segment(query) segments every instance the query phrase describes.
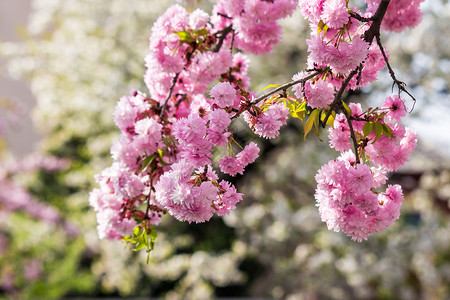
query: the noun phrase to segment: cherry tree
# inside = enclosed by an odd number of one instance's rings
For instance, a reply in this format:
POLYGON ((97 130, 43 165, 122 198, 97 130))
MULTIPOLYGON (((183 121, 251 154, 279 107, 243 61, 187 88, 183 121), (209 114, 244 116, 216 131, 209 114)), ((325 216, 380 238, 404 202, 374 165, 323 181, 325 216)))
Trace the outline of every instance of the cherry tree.
POLYGON ((329 146, 341 154, 321 167, 316 176, 317 185, 315 196, 321 218, 330 230, 341 231, 355 240, 361 241, 393 224, 399 216, 403 195, 401 186, 387 184, 387 172, 398 170, 407 160, 417 143, 417 134, 400 123, 408 110, 405 101, 410 101, 412 109, 416 100, 397 77, 389 63, 389 55, 382 43, 382 31, 400 31, 418 24, 421 20, 420 1, 365 0, 365 9, 354 6, 351 1, 335 0, 296 1, 292 0, 248 0, 218 1, 214 6, 211 15, 199 9, 189 13, 179 5, 172 5, 153 25, 148 54, 145 59, 147 70, 143 78, 150 94, 135 90, 120 99, 114 111, 114 120, 121 133, 120 139, 111 146, 113 165, 95 177, 100 187, 91 192, 89 201, 97 213, 99 237, 130 242, 136 251, 145 248, 149 251, 153 248, 157 234, 156 227, 166 213, 181 221, 200 223, 209 221, 213 215, 223 216, 229 213, 244 197, 231 183, 219 178, 217 171, 232 176, 244 173, 246 167, 258 158, 259 149, 257 143, 239 144, 230 125, 236 118, 243 118, 255 134, 267 139, 276 138, 289 116, 303 121, 305 136, 312 131, 319 136, 321 128, 328 128, 329 146), (268 85, 271 90, 260 95, 250 89, 249 60, 245 53, 257 55, 269 53, 282 37, 281 27, 276 21, 292 14, 298 8, 310 23, 311 33, 306 42, 309 54, 307 66, 292 76, 292 82, 268 85), (351 103, 345 98, 349 91, 358 89, 375 81, 379 71, 387 67, 393 83, 393 94, 380 102, 378 107, 363 108, 360 103, 351 103), (219 148, 226 149, 226 155, 216 155, 219 148))

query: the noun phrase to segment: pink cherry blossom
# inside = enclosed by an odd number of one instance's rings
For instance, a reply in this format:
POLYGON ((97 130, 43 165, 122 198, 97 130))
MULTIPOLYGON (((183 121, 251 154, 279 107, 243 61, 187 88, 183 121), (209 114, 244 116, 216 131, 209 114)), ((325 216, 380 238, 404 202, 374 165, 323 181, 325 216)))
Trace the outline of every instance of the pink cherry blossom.
POLYGON ((388 114, 386 116, 387 120, 389 120, 395 122, 400 122, 402 118, 406 115, 407 111, 403 101, 398 95, 394 95, 394 96, 386 98, 382 106, 384 108, 388 108, 389 110, 388 114))
POLYGON ((333 102, 335 93, 333 85, 324 81, 325 80, 319 80, 312 85, 308 83, 305 90, 306 96, 308 101, 308 105, 312 108, 325 108, 333 102))
POLYGON ((243 166, 238 159, 230 156, 227 156, 222 158, 219 162, 220 170, 224 173, 234 176, 238 173, 242 175, 244 171, 244 167, 243 166))
POLYGON ((324 2, 323 10, 321 16, 322 20, 331 28, 340 28, 344 25, 348 23, 350 14, 347 11, 346 4, 346 0, 328 0, 324 2))
POLYGON ((226 82, 220 82, 212 88, 210 92, 210 96, 214 99, 214 103, 219 107, 222 108, 229 107, 233 107, 235 102, 236 97, 236 91, 232 85, 230 83, 226 82))

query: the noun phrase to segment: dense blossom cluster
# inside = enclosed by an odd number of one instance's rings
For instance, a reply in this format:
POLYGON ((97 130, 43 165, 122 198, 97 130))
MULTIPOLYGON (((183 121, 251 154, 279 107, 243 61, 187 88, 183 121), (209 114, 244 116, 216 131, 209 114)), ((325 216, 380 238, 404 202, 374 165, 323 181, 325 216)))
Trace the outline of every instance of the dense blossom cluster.
POLYGON ((350 152, 345 152, 335 161, 331 161, 320 169, 316 177, 318 184, 315 196, 318 202, 319 211, 321 215, 322 220, 326 222, 329 229, 337 231, 341 230, 346 234, 359 241, 365 239, 372 233, 381 231, 393 224, 400 214, 400 208, 403 197, 401 188, 398 184, 393 186, 389 185, 385 193, 376 193, 371 191, 387 181, 386 173, 379 169, 363 164, 359 164, 355 165, 355 159, 354 154, 350 152))
MULTIPOLYGON (((391 1, 388 9, 382 23, 382 29, 389 31, 400 32, 407 28, 413 28, 421 22, 423 14, 419 7, 420 3, 425 0, 397 0, 395 1, 391 1)), ((376 10, 381 0, 367 0, 368 7, 367 10, 367 15, 372 15, 376 10)))
POLYGON ((405 163, 417 144, 417 136, 415 132, 397 123, 406 114, 406 109, 400 97, 395 96, 387 98, 379 112, 363 113, 360 105, 351 103, 350 107, 354 120, 351 121, 354 132, 359 142, 359 152, 364 153, 363 158, 371 164, 356 164, 355 156, 351 150, 351 130, 343 113, 336 116, 333 127, 329 129, 329 138, 331 147, 341 152, 341 156, 335 161, 331 161, 322 168, 316 177, 317 185, 316 196, 322 220, 326 222, 329 229, 337 231, 341 230, 347 234, 360 241, 375 231, 380 231, 391 225, 400 215, 400 207, 403 197, 400 185, 389 186, 385 193, 381 193, 374 191, 387 181, 387 171, 395 171, 405 163), (386 134, 379 135, 383 129, 386 134))
MULTIPOLYGON (((145 59, 147 68, 144 79, 151 96, 135 91, 119 100, 114 113, 115 121, 121 132, 121 137, 111 148, 114 164, 95 178, 101 187, 91 192, 90 203, 97 212, 99 235, 111 239, 119 239, 130 234, 136 226, 147 230, 160 222, 162 214, 168 213, 180 221, 206 222, 215 214, 220 215, 228 214, 243 197, 231 183, 220 179, 214 168, 218 166, 221 172, 233 176, 243 173, 246 166, 254 162, 259 154, 259 147, 253 142, 243 147, 236 143, 230 123, 241 115, 255 133, 265 138, 276 138, 289 115, 302 119, 305 123, 306 135, 313 125, 332 125, 329 130, 330 146, 342 153, 340 157, 323 166, 316 177, 318 184, 316 196, 320 214, 330 229, 343 232, 360 241, 375 231, 383 230, 397 219, 403 195, 400 186, 389 186, 383 194, 375 190, 387 181, 386 172, 396 170, 406 161, 416 144, 416 134, 398 123, 407 111, 400 96, 388 97, 382 107, 363 111, 359 104, 344 104, 341 98, 346 90, 355 89, 376 80, 377 74, 386 64, 388 57, 380 42, 367 35, 377 20, 369 18, 380 8, 374 1, 367 1, 369 8, 364 14, 344 0, 295 1, 291 0, 241 0, 225 1, 219 0, 214 7, 211 16, 199 9, 189 13, 179 5, 171 6, 154 24, 150 41, 150 52, 145 59), (249 61, 239 50, 255 54, 269 53, 281 37, 281 28, 277 23, 278 19, 291 15, 298 4, 313 31, 307 42, 309 54, 307 70, 294 75, 292 83, 259 98, 248 90, 250 83, 247 73, 249 61), (214 164, 213 150, 218 147, 226 148, 228 153, 214 164), (289 86, 293 89, 296 99, 287 95, 289 86)), ((410 20, 399 20, 395 28, 410 27, 417 24, 410 20)), ((416 12, 419 2, 415 1, 401 12, 408 14, 416 12)), ((392 16, 396 13, 389 8, 385 15, 392 16)))
MULTIPOLYGON (((151 99, 141 92, 135 92, 120 99, 114 113, 115 122, 121 131, 121 138, 110 148, 115 163, 95 178, 101 187, 91 192, 90 203, 97 212, 99 234, 101 238, 118 239, 130 233, 135 226, 143 221, 155 225, 159 223, 161 215, 167 212, 182 221, 201 222, 209 220, 213 214, 225 215, 243 198, 231 183, 219 179, 212 167, 213 147, 228 147, 229 153, 219 161, 219 167, 222 172, 230 175, 243 174, 244 168, 258 158, 259 148, 255 143, 248 144, 237 155, 233 150, 234 139, 229 129, 232 119, 242 113, 251 101, 249 94, 245 92, 250 83, 247 73, 249 61, 243 53, 233 53, 230 48, 253 49, 253 52, 269 52, 274 43, 279 42, 280 27, 272 20, 290 15, 296 6, 296 1, 277 1, 273 3, 262 1, 242 1, 242 11, 231 11, 227 1, 216 3, 211 19, 204 11, 196 10, 190 14, 180 5, 173 5, 155 22, 150 39, 150 52, 146 58, 147 71, 144 80, 152 95, 151 99), (251 21, 255 29, 245 26, 237 30, 240 15, 246 15, 242 20, 251 21), (205 96, 208 86, 216 79, 223 80, 209 91, 210 99, 205 96), (150 207, 145 212, 138 207, 144 203, 150 207), (262 32, 260 28, 267 28, 267 32, 262 32), (250 34, 259 34, 249 39, 250 34), (269 21, 268 14, 269 10, 272 14, 269 21)), ((279 129, 286 121, 288 111, 282 104, 270 107, 266 112, 259 110, 258 119, 254 121, 255 131, 262 136, 275 137, 279 129), (284 112, 282 119, 278 115, 280 111, 284 112)))
MULTIPOLYGON (((365 239, 373 232, 380 231, 391 225, 399 217, 402 197, 401 186, 389 186, 384 194, 375 190, 386 182, 387 171, 395 171, 404 164, 417 144, 417 135, 410 128, 405 128, 399 123, 406 114, 406 108, 401 98, 397 95, 386 99, 381 109, 373 109, 363 112, 360 104, 349 103, 346 113, 337 114, 334 118, 333 126, 329 129, 329 142, 331 147, 342 153, 340 157, 323 166, 316 177, 318 186, 315 194, 322 220, 327 223, 329 230, 342 231, 358 241, 365 239), (357 159, 351 147, 355 148, 357 159)), ((351 16, 350 12, 362 15, 358 9, 349 7, 346 1, 299 1, 305 17, 311 21, 311 38, 307 41, 309 54, 308 61, 308 68, 328 67, 330 71, 324 76, 294 87, 295 95, 307 103, 310 108, 329 109, 336 99, 335 89, 354 89, 376 80, 378 71, 384 67, 386 62, 380 45, 366 38, 365 32, 371 29, 369 25, 360 23, 351 16)), ((365 15, 375 14, 380 1, 374 6, 374 1, 368 1, 369 9, 365 15)), ((304 72, 294 75, 293 81, 305 76, 304 72)), ((393 14, 393 7, 389 7, 386 14, 393 14)), ((399 22, 405 26, 412 26, 416 24, 399 22)), ((414 8, 418 9, 417 2, 414 8)))

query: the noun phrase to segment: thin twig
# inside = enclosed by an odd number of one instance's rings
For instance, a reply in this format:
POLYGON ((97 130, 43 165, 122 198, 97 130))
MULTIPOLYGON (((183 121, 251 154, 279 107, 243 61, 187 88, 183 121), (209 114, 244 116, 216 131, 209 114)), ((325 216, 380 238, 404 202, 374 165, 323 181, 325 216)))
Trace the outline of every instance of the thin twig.
POLYGON ((350 16, 359 21, 364 22, 370 22, 375 20, 373 16, 368 18, 362 16, 355 12, 349 12, 350 16))
POLYGON ((400 81, 396 78, 395 74, 390 64, 381 41, 380 35, 379 34, 375 36, 376 38, 377 43, 385 61, 390 75, 393 81, 392 88, 392 92, 395 84, 397 86, 399 90, 399 95, 401 91, 402 91, 409 95, 412 99, 414 102, 411 111, 414 110, 415 104, 416 104, 416 100, 414 96, 405 89, 406 84, 404 82, 400 81))
POLYGON ((148 214, 150 210, 151 192, 152 194, 153 185, 152 178, 150 179, 151 183, 149 194, 147 198, 147 206, 145 214, 145 219, 149 219, 149 215, 148 214))
POLYGON ((325 68, 318 69, 315 73, 311 74, 304 78, 289 82, 257 98, 250 102, 250 105, 254 105, 258 103, 264 99, 280 91, 285 91, 289 88, 297 84, 305 82, 324 72, 329 71, 329 67, 323 67, 325 68))
POLYGON ((233 19, 233 18, 221 13, 218 13, 216 14, 227 19, 233 19))
POLYGON ((218 53, 221 48, 226 37, 230 32, 235 31, 232 29, 232 25, 229 26, 224 28, 215 34, 219 39, 219 41, 215 48, 214 48, 212 52, 218 53))
POLYGON ((356 161, 355 161, 358 165, 360 162, 359 153, 358 149, 359 147, 353 127, 351 120, 351 116, 348 113, 346 109, 342 109, 343 112, 348 122, 349 127, 352 141, 353 141, 353 146, 354 146, 356 161))
POLYGON ((173 79, 172 84, 169 91, 167 98, 166 98, 164 103, 161 109, 160 117, 161 119, 164 115, 167 104, 169 100, 172 95, 174 88, 177 82, 178 78, 180 74, 181 73, 177 73, 173 79))
POLYGON ((334 108, 340 107, 341 103, 341 98, 344 92, 351 80, 358 72, 359 67, 358 67, 350 73, 342 84, 341 88, 339 90, 335 95, 335 97, 333 101, 330 105, 330 109, 329 109, 325 118, 322 123, 322 127, 325 128, 326 125, 328 120, 331 115, 334 108))

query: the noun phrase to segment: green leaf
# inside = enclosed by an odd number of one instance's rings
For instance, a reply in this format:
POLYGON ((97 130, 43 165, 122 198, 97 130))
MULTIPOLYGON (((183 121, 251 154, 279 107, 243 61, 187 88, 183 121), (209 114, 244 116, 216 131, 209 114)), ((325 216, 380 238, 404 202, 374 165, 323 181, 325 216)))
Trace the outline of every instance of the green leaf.
POLYGON ((300 111, 302 112, 295 113, 294 117, 298 118, 303 121, 304 121, 306 113, 306 111, 300 111))
POLYGON ((323 31, 324 33, 325 35, 328 29, 328 25, 327 25, 322 21, 324 20, 320 20, 318 25, 318 29, 317 29, 319 34, 323 31))
POLYGON ((277 88, 281 86, 282 85, 276 84, 271 84, 262 89, 265 90, 269 88, 273 88, 271 87, 277 88))
POLYGON ((366 122, 363 127, 363 132, 365 137, 366 137, 372 133, 373 131, 373 123, 371 122, 366 122))
POLYGON ((140 231, 140 227, 138 226, 136 226, 133 230, 133 234, 134 236, 138 236, 140 231))
POLYGON ((198 30, 192 32, 198 35, 206 35, 210 32, 206 29, 206 27, 203 28, 199 30, 198 30))
POLYGON ((188 39, 192 39, 193 38, 191 34, 189 32, 185 31, 181 31, 179 32, 175 32, 179 37, 181 41, 184 41, 188 39))
MULTIPOLYGON (((334 110, 333 110, 327 120, 326 124, 332 127, 334 126, 334 122, 336 114, 334 110)), ((325 120, 326 116, 328 113, 328 112, 326 109, 322 115, 321 113, 321 121, 323 122, 325 120)))
POLYGON ((150 227, 149 232, 143 227, 138 225, 133 229, 133 233, 132 236, 128 236, 121 239, 121 240, 129 243, 133 245, 133 251, 139 251, 142 249, 147 248, 147 252, 149 252, 154 249, 154 243, 157 236, 156 230, 152 227, 150 227))
POLYGON ((149 247, 150 245, 150 251, 154 249, 154 244, 157 237, 157 232, 155 228, 153 227, 151 227, 150 230, 150 232, 148 232, 148 235, 150 239, 149 247))
POLYGON ((318 117, 320 110, 318 109, 316 109, 312 111, 309 117, 304 126, 304 138, 306 141, 306 137, 307 135, 311 130, 318 117))
POLYGON ((166 153, 164 150, 158 149, 159 159, 160 164, 164 166, 167 166, 171 164, 165 162, 163 159, 166 153))
POLYGON ((143 242, 141 242, 137 244, 134 250, 136 252, 137 252, 145 248, 147 248, 147 244, 143 242))
POLYGON ((394 135, 392 133, 391 128, 387 125, 383 123, 382 125, 383 127, 383 134, 384 134, 390 138, 394 138, 394 135))
POLYGON ((143 161, 141 166, 141 170, 142 172, 144 171, 150 166, 157 156, 156 154, 152 154, 151 156, 146 157, 143 161))
POLYGON ((134 239, 127 236, 125 237, 124 237, 120 240, 123 241, 134 244, 135 243, 136 243, 138 242, 134 239))
POLYGON ((298 106, 295 110, 296 113, 304 111, 306 111, 306 104, 307 103, 303 102, 302 103, 298 105, 298 106))
POLYGON ((348 105, 342 100, 341 102, 342 102, 344 108, 347 112, 350 117, 352 114, 352 112, 348 105))
POLYGON ((375 138, 372 143, 375 143, 383 134, 383 124, 379 122, 374 122, 373 127, 373 132, 375 132, 375 138))

